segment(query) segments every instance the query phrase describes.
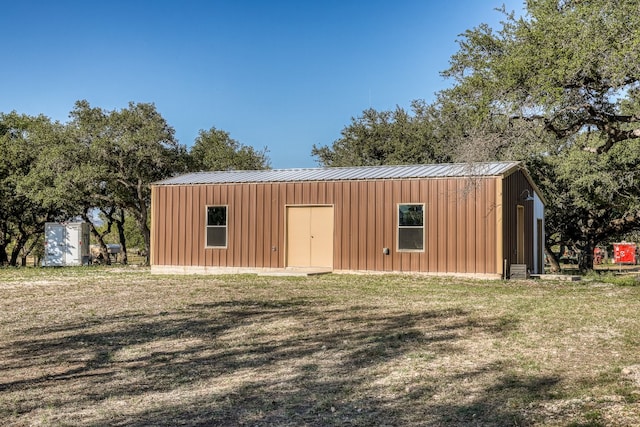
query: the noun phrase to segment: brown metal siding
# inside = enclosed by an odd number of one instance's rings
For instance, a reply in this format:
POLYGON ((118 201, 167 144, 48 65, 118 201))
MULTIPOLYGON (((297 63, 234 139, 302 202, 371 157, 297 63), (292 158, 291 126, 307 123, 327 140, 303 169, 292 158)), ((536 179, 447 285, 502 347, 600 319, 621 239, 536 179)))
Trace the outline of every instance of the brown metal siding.
POLYGON ((152 264, 159 265, 225 266, 280 268, 285 267, 285 214, 287 205, 334 205, 334 270, 355 270, 445 272, 495 274, 496 270, 496 178, 486 178, 472 182, 465 179, 432 179, 285 183, 234 184, 159 186, 153 188, 153 239, 152 264), (425 239, 423 252, 397 252, 397 205, 401 203, 423 203, 425 207, 425 239), (228 205, 228 245, 226 249, 205 248, 205 207, 213 205, 228 205), (390 248, 390 255, 384 255, 382 248, 390 248))

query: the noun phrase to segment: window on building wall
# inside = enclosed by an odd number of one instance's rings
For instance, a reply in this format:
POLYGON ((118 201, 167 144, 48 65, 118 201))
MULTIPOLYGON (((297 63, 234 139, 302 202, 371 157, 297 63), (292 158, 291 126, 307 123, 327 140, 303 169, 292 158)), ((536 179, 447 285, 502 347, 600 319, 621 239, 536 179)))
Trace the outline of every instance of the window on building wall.
POLYGON ((206 243, 206 247, 221 247, 223 248, 227 246, 227 206, 209 206, 207 209, 206 243))
POLYGON ((398 251, 424 251, 424 204, 398 204, 398 251))

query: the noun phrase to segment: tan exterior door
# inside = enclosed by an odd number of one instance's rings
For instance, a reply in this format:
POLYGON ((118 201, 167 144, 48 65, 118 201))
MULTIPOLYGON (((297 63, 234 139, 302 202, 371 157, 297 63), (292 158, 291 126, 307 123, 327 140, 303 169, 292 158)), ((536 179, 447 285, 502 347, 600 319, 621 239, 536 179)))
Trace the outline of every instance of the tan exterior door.
POLYGON ((517 264, 524 264, 525 262, 525 211, 523 206, 518 205, 517 208, 517 264))
POLYGON ((536 273, 544 273, 544 244, 543 223, 543 219, 537 219, 537 228, 536 226, 537 234, 537 254, 538 252, 536 267, 536 273))
POLYGON ((312 267, 333 268, 333 206, 289 206, 287 210, 287 267, 312 267))

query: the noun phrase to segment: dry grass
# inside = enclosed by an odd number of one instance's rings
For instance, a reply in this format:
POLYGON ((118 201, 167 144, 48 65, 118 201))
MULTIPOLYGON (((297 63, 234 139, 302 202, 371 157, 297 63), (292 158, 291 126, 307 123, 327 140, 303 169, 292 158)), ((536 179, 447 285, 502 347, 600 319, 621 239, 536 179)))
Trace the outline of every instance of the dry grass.
POLYGON ((393 276, 328 276, 308 278, 153 276, 141 269, 80 268, 0 270, 0 425, 144 426, 149 425, 295 426, 468 425, 640 426, 640 286, 611 286, 599 283, 489 282, 393 276))

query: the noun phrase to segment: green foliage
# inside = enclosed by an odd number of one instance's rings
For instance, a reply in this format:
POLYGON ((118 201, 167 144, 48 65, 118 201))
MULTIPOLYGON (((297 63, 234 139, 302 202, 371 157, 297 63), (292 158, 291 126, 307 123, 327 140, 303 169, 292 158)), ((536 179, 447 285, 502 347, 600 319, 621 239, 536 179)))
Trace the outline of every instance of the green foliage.
MULTIPOLYGON (((124 232, 128 248, 136 248, 141 249, 145 247, 144 238, 141 231, 132 215, 125 213, 124 232)), ((98 215, 103 224, 96 227, 98 232, 102 235, 105 243, 115 243, 113 244, 121 243, 117 233, 113 226, 109 228, 106 216, 102 213, 98 215)))
POLYGON ((270 167, 265 150, 257 151, 230 138, 226 132, 213 128, 208 131, 201 131, 191 153, 176 141, 173 130, 152 104, 130 102, 126 109, 108 111, 93 107, 85 100, 76 102, 68 124, 55 123, 45 116, 32 117, 14 112, 0 115, 0 255, 0 265, 9 263, 15 266, 18 255, 32 252, 39 244, 45 222, 67 220, 80 217, 90 220, 90 212, 98 209, 112 216, 103 227, 98 227, 93 234, 99 240, 106 231, 105 241, 136 247, 149 253, 150 233, 148 221, 151 195, 150 183, 190 169, 262 169, 270 167), (114 229, 107 233, 109 221, 114 229))
POLYGON ((199 134, 190 152, 191 169, 195 171, 218 170, 260 170, 269 168, 269 161, 266 147, 261 151, 257 151, 252 147, 246 146, 231 138, 228 132, 213 127, 208 130, 200 130, 199 134))
POLYGON ((7 264, 16 265, 17 259, 36 244, 36 235, 43 232, 45 222, 66 217, 68 205, 65 200, 55 197, 55 182, 48 178, 51 176, 46 166, 48 152, 58 150, 64 143, 64 131, 60 124, 51 122, 46 116, 31 117, 13 112, 8 114, 0 114, 0 152, 2 156, 0 163, 0 265, 7 264), (10 246, 11 250, 10 258, 6 251, 10 246))
POLYGON ((500 106, 507 111, 525 111, 532 108, 544 114, 550 125, 560 130, 562 124, 570 126, 596 118, 599 113, 611 111, 621 90, 633 87, 640 73, 640 52, 637 40, 637 30, 640 25, 637 2, 633 0, 562 1, 554 0, 532 0, 527 2, 527 19, 507 14, 501 30, 497 32, 485 25, 464 32, 459 52, 452 57, 451 67, 442 74, 454 78, 467 93, 474 89, 491 101, 498 100, 505 101, 500 106))
POLYGON ((471 138, 463 145, 473 158, 492 159, 509 157, 526 161, 549 202, 546 215, 547 247, 557 243, 582 249, 586 255, 582 268, 590 268, 592 249, 596 244, 640 229, 639 165, 640 112, 637 95, 640 77, 640 18, 637 1, 529 0, 527 4, 527 16, 522 19, 508 13, 499 32, 483 25, 463 33, 459 51, 451 58, 451 67, 442 74, 455 79, 456 85, 440 94, 439 103, 464 118, 470 137, 480 130, 484 138, 471 138))
POLYGON ((450 161, 451 157, 446 139, 440 136, 434 126, 436 111, 426 105, 421 101, 413 101, 411 114, 399 107, 392 111, 378 111, 370 109, 364 111, 361 117, 352 118, 351 124, 342 130, 342 137, 329 146, 313 146, 312 153, 323 166, 341 166, 370 165, 426 163, 450 161))
POLYGON ((175 140, 174 131, 157 111, 153 104, 130 103, 128 108, 108 112, 98 108, 92 108, 87 101, 78 101, 71 115, 72 121, 69 125, 77 144, 88 147, 88 155, 84 164, 90 165, 87 171, 94 172, 84 182, 85 194, 88 198, 91 207, 110 209, 116 207, 127 211, 135 220, 144 239, 144 248, 149 254, 150 240, 150 232, 147 221, 151 197, 149 184, 176 173, 186 171, 187 162, 186 149, 175 140))

